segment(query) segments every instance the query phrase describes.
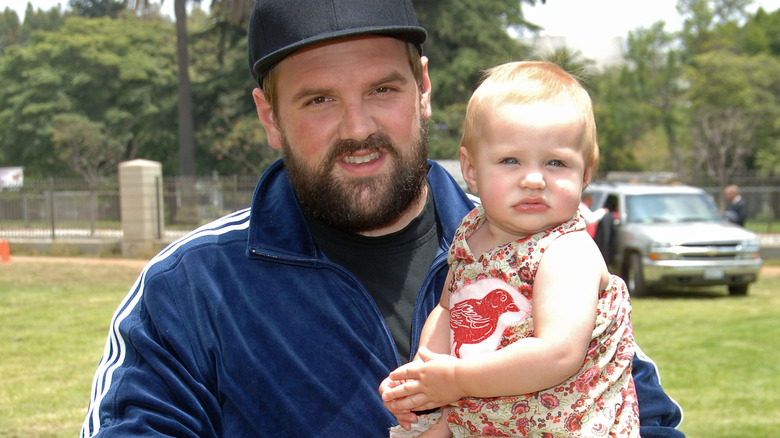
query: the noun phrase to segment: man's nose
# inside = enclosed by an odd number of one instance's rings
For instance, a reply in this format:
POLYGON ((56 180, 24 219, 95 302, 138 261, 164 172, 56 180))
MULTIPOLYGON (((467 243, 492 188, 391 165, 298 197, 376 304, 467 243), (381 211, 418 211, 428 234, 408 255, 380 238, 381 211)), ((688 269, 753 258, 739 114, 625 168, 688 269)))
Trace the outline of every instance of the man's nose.
POLYGON ((362 101, 356 100, 345 104, 339 131, 340 139, 345 140, 363 141, 377 131, 377 125, 370 111, 362 101))

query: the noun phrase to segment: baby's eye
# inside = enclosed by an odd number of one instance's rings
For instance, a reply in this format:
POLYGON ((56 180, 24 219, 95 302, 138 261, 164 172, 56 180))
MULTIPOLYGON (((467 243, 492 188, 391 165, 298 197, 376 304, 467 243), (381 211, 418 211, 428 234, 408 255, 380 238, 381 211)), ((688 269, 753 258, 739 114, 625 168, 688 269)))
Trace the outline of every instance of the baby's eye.
POLYGON ((520 162, 515 158, 505 158, 500 161, 500 162, 504 164, 517 164, 520 162))
POLYGON ((548 163, 548 165, 555 167, 564 167, 565 165, 566 164, 559 160, 550 160, 548 163))

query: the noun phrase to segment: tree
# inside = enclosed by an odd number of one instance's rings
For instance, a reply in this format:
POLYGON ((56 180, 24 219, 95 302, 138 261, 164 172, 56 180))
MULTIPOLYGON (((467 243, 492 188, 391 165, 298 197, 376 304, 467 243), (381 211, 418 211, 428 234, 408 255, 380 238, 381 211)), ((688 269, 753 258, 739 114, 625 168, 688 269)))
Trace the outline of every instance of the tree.
MULTIPOLYGON (((158 138, 166 137, 162 129, 168 129, 173 123, 168 117, 167 107, 175 101, 174 47, 170 44, 173 30, 163 22, 138 19, 134 17, 113 20, 108 18, 90 19, 70 16, 60 30, 55 32, 39 32, 30 45, 12 48, 6 56, 0 58, 0 76, 4 79, 0 91, 0 145, 10 162, 25 165, 31 176, 66 173, 66 169, 54 159, 52 137, 54 130, 51 122, 57 114, 66 113, 77 114, 93 122, 102 123, 107 134, 124 140, 124 158, 133 158, 140 149, 157 150, 165 148, 158 138)), ((174 155, 163 151, 162 155, 174 155)))
POLYGON ((744 42, 744 50, 749 54, 767 53, 776 57, 780 56, 780 9, 770 13, 766 12, 763 8, 759 8, 759 10, 749 19, 744 28, 745 35, 744 42))
POLYGON ((724 49, 735 44, 734 32, 742 20, 748 16, 746 9, 754 0, 678 0, 677 11, 684 17, 683 28, 681 36, 686 53, 691 56, 713 50, 724 49), (731 27, 731 31, 725 30, 731 27))
MULTIPOLYGON (((102 176, 116 172, 116 167, 124 153, 124 149, 127 139, 108 132, 104 123, 91 121, 83 115, 68 113, 55 115, 52 121, 53 134, 52 138, 55 156, 64 163, 72 170, 82 176, 89 188, 90 206, 90 227, 91 235, 95 235, 96 210, 96 196, 95 189, 102 176)), ((127 137, 130 133, 125 133, 123 137, 127 137)))
POLYGON ((766 55, 746 56, 724 51, 706 53, 696 56, 692 65, 686 69, 686 78, 690 84, 689 97, 693 116, 691 128, 696 165, 704 170, 722 189, 735 173, 753 167, 757 151, 777 146, 776 138, 778 131, 777 121, 780 117, 780 61, 766 55))
POLYGON ((490 0, 483 1, 461 0, 416 0, 414 4, 419 23, 428 31, 428 37, 424 46, 425 55, 431 60, 429 71, 435 90, 432 96, 433 114, 431 124, 430 155, 435 158, 457 158, 458 141, 465 112, 465 104, 481 79, 483 72, 486 68, 500 63, 524 58, 530 51, 518 43, 507 31, 514 27, 537 28, 525 20, 522 13, 522 3, 535 4, 536 0, 490 0))
POLYGON ((638 29, 629 33, 626 52, 624 57, 627 62, 627 67, 622 73, 626 78, 627 91, 636 106, 637 122, 641 131, 646 132, 660 126, 666 138, 666 144, 669 154, 668 164, 673 172, 680 174, 684 162, 680 147, 678 134, 683 122, 680 112, 683 105, 683 91, 681 87, 682 65, 681 56, 675 44, 674 36, 664 30, 665 22, 658 22, 646 29, 638 29))
POLYGON ((21 25, 19 21, 19 18, 16 12, 8 7, 6 7, 0 16, 0 55, 1 57, 6 47, 20 43, 21 35, 21 25))
POLYGON ((187 29, 187 17, 186 8, 187 0, 174 0, 174 11, 176 19, 176 49, 178 65, 178 123, 180 176, 195 177, 195 155, 193 109, 191 87, 189 73, 188 38, 187 29))
MULTIPOLYGON (((190 79, 188 43, 189 37, 187 29, 187 0, 174 0, 174 8, 176 35, 177 79, 178 135, 178 160, 179 164, 178 175, 192 179, 196 174, 192 91, 190 79)), ((138 12, 149 10, 153 3, 149 0, 130 1, 125 0, 128 7, 134 8, 138 12)), ((190 203, 190 196, 185 194, 185 204, 190 203)), ((201 0, 194 0, 197 4, 201 0)), ((164 0, 160 0, 161 6, 164 0)))
POLYGON ((77 15, 85 17, 90 17, 94 18, 107 16, 113 18, 117 18, 119 14, 124 8, 124 2, 117 0, 67 0, 70 7, 77 15))

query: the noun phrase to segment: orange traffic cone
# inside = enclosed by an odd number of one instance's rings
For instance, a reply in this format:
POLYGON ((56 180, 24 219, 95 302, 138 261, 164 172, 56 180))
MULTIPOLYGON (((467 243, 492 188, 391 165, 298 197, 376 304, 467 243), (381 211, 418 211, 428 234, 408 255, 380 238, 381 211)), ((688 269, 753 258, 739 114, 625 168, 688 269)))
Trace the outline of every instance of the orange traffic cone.
POLYGON ((0 264, 6 264, 11 263, 10 254, 10 248, 7 239, 1 237, 0 242, 0 264))

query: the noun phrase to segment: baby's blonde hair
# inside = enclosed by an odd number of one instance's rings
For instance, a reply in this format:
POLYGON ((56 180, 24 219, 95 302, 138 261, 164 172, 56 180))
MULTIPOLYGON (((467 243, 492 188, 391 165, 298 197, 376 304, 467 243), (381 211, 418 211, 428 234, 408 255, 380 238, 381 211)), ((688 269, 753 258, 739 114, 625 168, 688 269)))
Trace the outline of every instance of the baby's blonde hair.
POLYGON ((491 68, 486 71, 482 82, 469 99, 460 145, 470 150, 481 136, 481 117, 489 117, 489 110, 497 108, 501 104, 516 104, 520 105, 538 102, 570 102, 581 108, 582 120, 582 129, 580 145, 585 159, 586 167, 591 166, 596 167, 599 156, 592 102, 589 95, 576 78, 554 63, 543 61, 521 61, 502 64, 491 68))

